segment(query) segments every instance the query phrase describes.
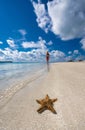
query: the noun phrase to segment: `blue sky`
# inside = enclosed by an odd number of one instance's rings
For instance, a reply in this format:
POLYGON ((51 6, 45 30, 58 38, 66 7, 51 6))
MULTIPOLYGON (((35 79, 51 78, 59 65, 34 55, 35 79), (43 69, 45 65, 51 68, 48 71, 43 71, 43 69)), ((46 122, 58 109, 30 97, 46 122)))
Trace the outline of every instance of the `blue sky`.
POLYGON ((35 62, 40 62, 45 61, 45 56, 47 49, 50 53, 50 61, 67 61, 71 59, 77 60, 80 59, 85 59, 85 9, 84 4, 85 6, 85 1, 83 0, 82 1, 78 0, 74 1, 74 0, 44 0, 4 0, 0 2, 0 60, 24 61, 35 62))

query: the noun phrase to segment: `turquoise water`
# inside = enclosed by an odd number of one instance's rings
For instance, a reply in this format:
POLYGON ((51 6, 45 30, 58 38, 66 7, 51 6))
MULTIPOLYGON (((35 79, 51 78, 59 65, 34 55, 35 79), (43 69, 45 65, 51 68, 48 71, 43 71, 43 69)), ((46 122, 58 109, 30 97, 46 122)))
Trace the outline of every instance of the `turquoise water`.
POLYGON ((43 70, 45 68, 45 64, 41 63, 0 63, 0 90, 6 89, 7 88, 11 86, 12 86, 12 84, 19 82, 20 82, 26 78, 24 77, 28 77, 29 79, 30 75, 32 75, 38 72, 39 71, 43 70))

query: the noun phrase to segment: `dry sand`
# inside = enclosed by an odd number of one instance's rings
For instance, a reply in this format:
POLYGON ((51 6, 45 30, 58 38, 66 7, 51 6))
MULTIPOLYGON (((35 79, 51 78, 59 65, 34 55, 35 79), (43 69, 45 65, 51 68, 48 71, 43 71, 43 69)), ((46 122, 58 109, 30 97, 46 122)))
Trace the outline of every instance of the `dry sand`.
POLYGON ((0 109, 0 130, 85 130, 85 63, 81 62, 79 63, 57 63, 50 65, 50 71, 46 73, 47 74, 43 76, 31 83, 26 85, 26 86, 15 94, 4 107, 0 109), (38 114, 36 110, 37 110, 39 106, 40 105, 36 103, 36 99, 40 99, 45 97, 46 93, 47 94, 52 98, 58 98, 58 102, 55 102, 54 107, 56 110, 57 114, 52 113, 48 110, 44 111, 42 114, 38 114))

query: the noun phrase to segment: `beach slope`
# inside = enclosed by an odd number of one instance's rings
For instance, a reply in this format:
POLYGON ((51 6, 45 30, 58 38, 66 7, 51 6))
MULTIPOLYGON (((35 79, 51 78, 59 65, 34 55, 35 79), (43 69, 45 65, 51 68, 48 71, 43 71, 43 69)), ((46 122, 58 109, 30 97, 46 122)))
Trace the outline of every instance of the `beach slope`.
POLYGON ((15 94, 0 110, 0 130, 85 130, 85 62, 78 62, 74 63, 59 63, 51 64, 50 66, 50 70, 45 75, 40 77, 34 81, 28 84, 23 88, 16 93, 15 94), (40 106, 36 101, 36 99, 43 99, 46 95, 47 94, 52 98, 56 98, 59 100, 54 103, 54 109, 56 110, 57 114, 53 114, 51 111, 47 110, 45 111, 41 114, 38 113, 37 110, 40 106))

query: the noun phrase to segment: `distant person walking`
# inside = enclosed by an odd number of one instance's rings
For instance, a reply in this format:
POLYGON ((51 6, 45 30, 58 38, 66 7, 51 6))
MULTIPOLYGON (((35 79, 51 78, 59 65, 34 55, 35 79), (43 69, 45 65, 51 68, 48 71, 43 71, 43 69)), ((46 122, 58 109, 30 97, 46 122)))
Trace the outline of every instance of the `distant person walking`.
POLYGON ((48 51, 46 53, 46 59, 47 65, 49 63, 49 59, 50 55, 48 51))
POLYGON ((48 72, 49 70, 49 61, 50 55, 48 51, 46 53, 46 57, 47 67, 48 72))

